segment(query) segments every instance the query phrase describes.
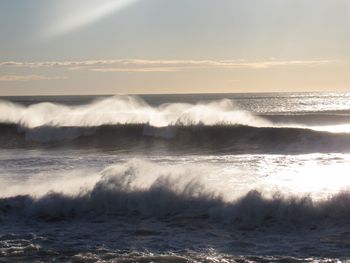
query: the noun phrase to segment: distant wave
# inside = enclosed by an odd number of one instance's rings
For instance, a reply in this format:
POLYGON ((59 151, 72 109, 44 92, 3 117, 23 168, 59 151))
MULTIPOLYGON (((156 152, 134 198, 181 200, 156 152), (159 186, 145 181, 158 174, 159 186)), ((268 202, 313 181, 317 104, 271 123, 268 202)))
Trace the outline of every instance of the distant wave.
POLYGON ((350 133, 350 116, 348 111, 296 113, 295 112, 275 113, 262 114, 258 115, 248 111, 240 109, 233 100, 225 99, 212 101, 198 102, 196 104, 184 103, 165 103, 158 106, 151 106, 139 97, 135 96, 120 95, 99 99, 89 103, 81 105, 71 106, 55 103, 44 102, 33 104, 26 106, 8 101, 0 100, 0 123, 17 125, 29 129, 41 127, 96 127, 106 125, 119 125, 142 124, 154 127, 206 125, 210 126, 217 125, 242 125, 255 127, 306 128, 321 131, 328 131, 338 133, 346 132, 350 133))
POLYGON ((65 127, 43 126, 31 129, 16 125, 6 124, 0 124, 0 142, 3 148, 34 147, 42 147, 105 148, 119 150, 156 150, 201 152, 234 153, 294 153, 331 152, 350 152, 350 133, 333 133, 297 128, 259 127, 236 125, 215 125, 211 126, 203 125, 154 127, 142 124, 114 125, 107 125, 95 127, 65 127))
POLYGON ((230 100, 226 99, 209 102, 200 102, 196 104, 180 103, 171 103, 163 104, 157 107, 152 107, 139 97, 133 96, 115 96, 95 101, 89 104, 76 106, 68 106, 60 104, 48 103, 41 103, 25 106, 6 101, 0 101, 0 123, 16 124, 28 128, 33 128, 43 126, 66 127, 94 127, 104 125, 129 124, 145 124, 156 127, 163 127, 173 125, 194 125, 201 124, 205 125, 228 124, 237 124, 255 126, 270 126, 270 122, 249 112, 241 110, 230 100))
POLYGON ((202 180, 197 171, 189 169, 174 169, 155 166, 150 163, 139 161, 133 161, 123 165, 117 165, 111 166, 104 170, 96 181, 91 187, 81 188, 78 192, 69 194, 58 191, 53 192, 48 190, 48 193, 37 197, 29 195, 18 195, 0 199, 0 219, 5 220, 14 216, 50 221, 55 220, 67 220, 100 216, 108 217, 123 216, 156 218, 191 223, 196 220, 208 220, 216 223, 248 230, 252 230, 259 227, 282 226, 312 226, 350 219, 350 193, 346 192, 337 194, 327 199, 315 201, 310 197, 297 197, 285 196, 281 193, 277 193, 271 197, 266 197, 258 191, 253 190, 237 199, 229 201, 222 197, 220 190, 216 190, 202 180))
MULTIPOLYGON (((336 126, 308 126, 304 124, 283 123, 283 115, 270 115, 263 118, 238 108, 232 101, 227 99, 209 102, 200 102, 196 104, 178 103, 168 103, 155 107, 151 106, 141 99, 134 96, 115 96, 97 100, 87 105, 72 106, 50 103, 41 103, 25 106, 5 101, 0 101, 0 142, 3 147, 58 146, 73 147, 89 147, 123 149, 145 149, 152 150, 163 149, 173 151, 183 150, 190 151, 208 151, 237 153, 268 152, 297 152, 350 152, 350 133, 340 133, 339 131, 349 130, 350 126, 346 124, 340 127, 336 126), (329 133, 324 131, 338 131, 334 133, 329 133)), ((304 120, 316 119, 315 115, 305 115, 304 120)), ((295 116, 284 116, 291 121, 295 116)), ((327 120, 336 118, 331 116, 327 116, 327 120)), ((299 121, 303 116, 298 116, 299 121)))

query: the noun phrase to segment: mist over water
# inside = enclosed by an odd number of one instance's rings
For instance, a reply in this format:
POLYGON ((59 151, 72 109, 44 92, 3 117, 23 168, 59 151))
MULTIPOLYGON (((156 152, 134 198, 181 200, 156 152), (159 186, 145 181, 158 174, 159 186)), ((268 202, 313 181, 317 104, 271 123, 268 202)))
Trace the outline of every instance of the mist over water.
POLYGON ((350 135, 335 128, 349 126, 347 108, 335 109, 334 94, 329 96, 329 105, 325 104, 325 94, 292 95, 247 95, 220 99, 215 95, 204 97, 155 97, 115 96, 72 104, 67 101, 34 100, 30 103, 22 103, 18 100, 0 102, 0 187, 0 256, 9 261, 42 260, 74 261, 183 262, 272 261, 287 260, 291 262, 319 260, 339 260, 348 258, 350 201, 348 172, 350 156, 350 135), (296 105, 306 105, 302 112, 296 105), (326 132, 330 126, 335 131, 326 132))

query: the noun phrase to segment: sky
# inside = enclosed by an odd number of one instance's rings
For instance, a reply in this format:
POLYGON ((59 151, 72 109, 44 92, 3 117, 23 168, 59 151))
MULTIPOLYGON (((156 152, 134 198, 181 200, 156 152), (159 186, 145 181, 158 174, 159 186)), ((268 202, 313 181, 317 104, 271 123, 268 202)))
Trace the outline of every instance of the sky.
POLYGON ((15 95, 68 95, 93 94, 195 93, 334 91, 350 91, 350 0, 73 0, 0 0, 0 96, 15 95))

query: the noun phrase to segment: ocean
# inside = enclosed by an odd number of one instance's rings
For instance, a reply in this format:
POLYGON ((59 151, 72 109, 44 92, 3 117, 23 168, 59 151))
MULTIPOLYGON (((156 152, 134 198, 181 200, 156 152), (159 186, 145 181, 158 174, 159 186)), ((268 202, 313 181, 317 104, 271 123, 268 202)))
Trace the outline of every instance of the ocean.
POLYGON ((246 94, 197 94, 92 96, 2 97, 0 102, 0 262, 340 262, 350 258, 350 93, 250 93, 246 94))

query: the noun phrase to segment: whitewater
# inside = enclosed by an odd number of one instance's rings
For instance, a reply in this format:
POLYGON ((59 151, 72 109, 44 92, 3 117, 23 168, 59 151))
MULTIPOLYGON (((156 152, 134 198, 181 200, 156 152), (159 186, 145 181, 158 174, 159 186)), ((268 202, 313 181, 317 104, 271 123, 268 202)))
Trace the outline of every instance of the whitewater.
POLYGON ((59 97, 5 97, 0 99, 0 262, 200 262, 335 262, 350 258, 350 178, 348 172, 350 165, 350 93, 273 93, 269 94, 223 94, 83 96, 59 97))

